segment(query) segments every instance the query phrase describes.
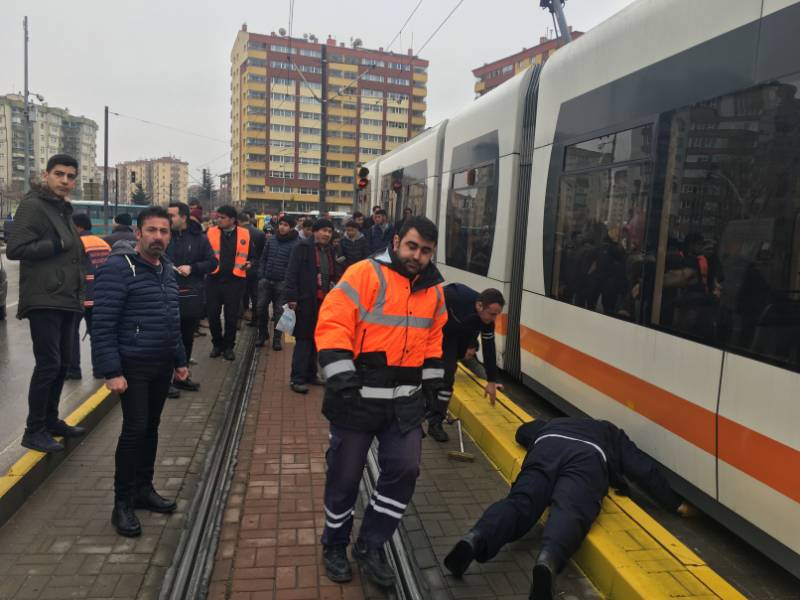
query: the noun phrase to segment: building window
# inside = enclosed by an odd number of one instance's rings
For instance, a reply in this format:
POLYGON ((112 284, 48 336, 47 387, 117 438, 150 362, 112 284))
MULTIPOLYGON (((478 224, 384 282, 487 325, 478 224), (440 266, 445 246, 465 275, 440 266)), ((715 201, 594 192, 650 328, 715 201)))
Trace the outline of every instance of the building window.
POLYGON ((248 73, 247 78, 248 82, 255 82, 266 83, 267 79, 265 76, 257 75, 248 73))
POLYGON ((266 175, 266 170, 252 169, 247 169, 245 174, 249 177, 265 177, 266 175))
POLYGON ((270 130, 273 132, 294 133, 295 127, 293 126, 273 123, 270 126, 270 130))
POLYGON ((281 117, 294 118, 295 112, 291 110, 281 109, 276 109, 274 108, 270 110, 271 116, 276 117, 281 117))
POLYGON ((383 104, 382 103, 378 104, 362 104, 361 107, 362 112, 383 112, 383 104))
POLYGON ((367 118, 361 118, 360 123, 361 121, 361 125, 381 127, 384 121, 380 120, 367 118))
MULTIPOLYGON (((272 85, 279 85, 294 86, 295 80, 284 78, 278 78, 272 77, 270 81, 272 85)), ((266 81, 266 78, 261 78, 265 81, 266 81)))
POLYGON ((451 180, 451 188, 448 200, 446 224, 446 264, 464 270, 483 276, 488 274, 493 245, 497 207, 497 180, 495 162, 454 173, 451 180))
POLYGON ((315 58, 321 58, 322 56, 320 51, 302 48, 299 51, 299 55, 303 56, 315 58))
POLYGON ((362 96, 369 97, 383 98, 384 94, 382 90, 376 90, 368 88, 363 88, 360 90, 362 96))
POLYGON ((263 193, 265 190, 265 186, 261 185, 256 185, 248 184, 245 189, 249 192, 263 193))

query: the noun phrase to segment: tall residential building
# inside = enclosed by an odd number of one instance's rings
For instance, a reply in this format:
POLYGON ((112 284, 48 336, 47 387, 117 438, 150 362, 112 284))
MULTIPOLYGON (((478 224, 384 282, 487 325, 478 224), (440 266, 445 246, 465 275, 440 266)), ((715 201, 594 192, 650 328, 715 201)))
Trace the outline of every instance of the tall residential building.
POLYGON ((120 193, 120 203, 129 203, 139 184, 147 195, 151 204, 165 206, 172 202, 188 202, 188 163, 173 157, 161 157, 161 158, 130 161, 117 164, 120 193))
POLYGON ((250 33, 244 25, 237 35, 231 53, 231 92, 232 142, 231 195, 235 203, 270 212, 281 209, 303 211, 317 209, 322 193, 329 209, 347 209, 353 205, 355 171, 359 162, 366 162, 406 141, 425 128, 427 61, 412 55, 360 48, 359 40, 350 48, 329 37, 323 45, 313 36, 298 38, 250 33))
MULTIPOLYGON (((72 197, 79 199, 83 197, 85 187, 95 180, 97 123, 85 117, 70 114, 68 110, 49 106, 45 104, 31 104, 33 154, 29 158, 32 179, 37 178, 44 169, 50 156, 61 153, 69 154, 78 160, 80 176, 72 197)), ((24 176, 26 153, 24 115, 24 100, 21 95, 10 94, 0 97, 0 191, 5 190, 12 193, 24 190, 24 176)))
MULTIPOLYGON (((560 38, 550 39, 546 37, 541 37, 538 45, 528 48, 524 48, 519 52, 471 70, 477 80, 473 86, 477 97, 481 96, 530 66, 534 64, 542 64, 564 43, 560 38)), ((573 39, 581 36, 584 32, 574 31, 569 27, 573 39)))

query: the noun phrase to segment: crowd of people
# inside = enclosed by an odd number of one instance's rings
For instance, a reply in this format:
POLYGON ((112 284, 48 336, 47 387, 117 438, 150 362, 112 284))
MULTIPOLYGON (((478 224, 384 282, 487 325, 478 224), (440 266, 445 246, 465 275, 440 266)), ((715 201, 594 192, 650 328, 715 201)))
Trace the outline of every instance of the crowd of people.
MULTIPOLYGON (((69 155, 52 156, 40 182, 21 202, 7 249, 7 258, 21 261, 19 316, 29 320, 35 363, 28 396, 29 414, 21 445, 42 452, 59 452, 65 448, 55 437, 80 437, 86 430, 64 423, 57 411, 65 378, 80 377, 78 327, 82 318, 91 337, 92 373, 121 398, 123 421, 115 456, 113 526, 124 537, 142 534, 135 508, 170 514, 177 503, 162 496, 152 487, 160 418, 167 397, 200 389, 189 370, 202 319, 207 317, 211 338, 211 357, 234 361, 237 331, 242 321, 257 328, 256 347, 283 350, 282 332, 277 327, 285 307, 295 312, 290 387, 296 394, 307 394, 313 385, 325 385, 322 412, 331 423, 324 497, 325 525, 321 542, 326 575, 335 582, 348 582, 353 576, 347 555, 358 492, 368 450, 377 437, 380 473, 351 553, 365 575, 379 586, 393 586, 396 577, 383 549, 412 499, 420 464, 424 421, 430 437, 440 443, 449 440, 442 426, 452 394, 457 362, 472 356, 482 346, 486 378, 485 394, 493 406, 499 386, 494 338, 495 324, 506 303, 501 291, 490 288, 479 292, 457 282, 446 284, 432 259, 439 235, 434 222, 406 211, 401 222, 390 223, 385 209, 376 206, 368 218, 356 211, 340 233, 326 213, 315 219, 278 213, 259 230, 252 214, 221 205, 207 219, 198 205, 149 206, 137 215, 135 228, 129 215, 116 215, 114 232, 104 238, 94 234, 87 214, 74 214, 68 198, 77 181, 79 164, 69 155)), ((507 542, 525 535, 549 504, 551 512, 534 572, 533 598, 551 598, 553 580, 586 535, 609 485, 623 487, 625 476, 635 480, 671 509, 686 511, 686 505, 669 488, 657 466, 612 424, 585 419, 523 425, 516 437, 529 453, 508 498, 492 506, 445 558, 445 567, 460 577, 473 560, 488 561, 507 542)))

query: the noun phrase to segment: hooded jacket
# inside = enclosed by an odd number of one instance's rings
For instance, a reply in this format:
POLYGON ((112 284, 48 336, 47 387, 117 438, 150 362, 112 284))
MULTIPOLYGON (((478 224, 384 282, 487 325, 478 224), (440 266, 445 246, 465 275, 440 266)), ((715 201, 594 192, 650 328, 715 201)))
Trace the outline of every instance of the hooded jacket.
POLYGON ((162 255, 160 269, 144 260, 129 243, 117 242, 106 262, 97 270, 91 342, 95 370, 108 379, 123 374, 122 361, 126 359, 149 362, 158 361, 169 361, 176 367, 187 366, 187 360, 181 337, 178 293, 173 264, 162 255))
POLYGON ((6 253, 9 260, 21 260, 19 293, 18 318, 25 318, 31 310, 46 309, 82 312, 84 280, 82 267, 84 253, 78 232, 71 220, 73 209, 70 203, 55 195, 46 187, 36 186, 24 197, 17 211, 8 241, 6 253))
POLYGON ((300 241, 298 233, 295 229, 292 229, 285 235, 276 234, 267 239, 264 246, 258 268, 258 275, 260 279, 267 279, 273 281, 283 281, 285 278, 290 256, 293 249, 300 241))
POLYGON ((523 467, 531 463, 531 455, 535 450, 538 443, 546 439, 569 445, 582 444, 600 454, 606 467, 610 486, 624 492, 628 489, 627 478, 638 485, 667 509, 676 510, 683 500, 671 489, 658 464, 638 448, 628 437, 625 432, 608 421, 585 418, 564 417, 546 421, 539 419, 526 423, 519 427, 516 433, 516 442, 527 448, 528 452, 523 467))
POLYGON ((166 255, 175 266, 188 265, 192 268, 189 277, 177 276, 179 288, 183 290, 190 290, 195 292, 203 287, 205 276, 215 270, 218 264, 211 247, 199 224, 190 218, 187 222, 187 228, 181 231, 173 231, 170 242, 166 250, 166 255))

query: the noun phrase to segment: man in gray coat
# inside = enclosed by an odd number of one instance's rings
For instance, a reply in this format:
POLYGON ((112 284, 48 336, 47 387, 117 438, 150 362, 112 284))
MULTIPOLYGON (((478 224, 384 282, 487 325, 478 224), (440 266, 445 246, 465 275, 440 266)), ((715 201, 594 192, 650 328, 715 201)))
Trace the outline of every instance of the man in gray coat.
POLYGON ((7 248, 7 258, 21 261, 19 291, 18 318, 28 318, 36 363, 30 383, 28 399, 29 411, 22 446, 42 452, 61 452, 65 447, 52 436, 75 437, 85 434, 84 428, 68 425, 58 417, 58 405, 72 351, 74 328, 83 311, 82 243, 71 219, 73 209, 67 198, 76 185, 78 174, 78 162, 72 156, 61 154, 50 158, 40 184, 31 189, 19 206, 7 248))

